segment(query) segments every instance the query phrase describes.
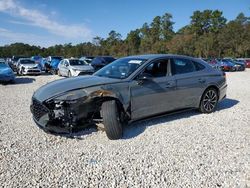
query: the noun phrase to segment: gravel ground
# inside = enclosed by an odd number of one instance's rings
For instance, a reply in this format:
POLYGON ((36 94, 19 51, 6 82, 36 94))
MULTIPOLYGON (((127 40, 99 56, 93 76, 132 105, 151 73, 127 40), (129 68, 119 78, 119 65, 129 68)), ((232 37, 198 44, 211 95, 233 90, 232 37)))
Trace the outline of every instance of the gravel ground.
POLYGON ((250 187, 250 70, 243 72, 227 73, 228 85, 228 97, 219 106, 217 111, 211 114, 200 114, 195 111, 191 111, 134 123, 125 128, 125 134, 122 140, 114 141, 109 141, 104 132, 97 131, 93 128, 83 131, 74 139, 47 134, 40 129, 33 123, 29 107, 32 94, 38 87, 58 78, 57 76, 18 77, 15 85, 0 86, 0 187, 98 187, 221 187, 250 187))

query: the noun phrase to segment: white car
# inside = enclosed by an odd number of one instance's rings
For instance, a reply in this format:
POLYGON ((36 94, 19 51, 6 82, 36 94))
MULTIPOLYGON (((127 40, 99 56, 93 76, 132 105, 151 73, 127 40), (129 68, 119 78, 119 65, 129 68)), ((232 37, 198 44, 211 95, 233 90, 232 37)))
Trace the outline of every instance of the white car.
POLYGON ((39 65, 29 58, 20 58, 17 63, 17 73, 20 75, 37 75, 41 74, 41 68, 40 70, 39 65))
POLYGON ((59 63, 58 68, 58 75, 61 76, 71 77, 72 76, 89 75, 93 74, 94 72, 94 68, 89 64, 86 61, 77 59, 76 58, 73 58, 69 59, 64 59, 59 63))

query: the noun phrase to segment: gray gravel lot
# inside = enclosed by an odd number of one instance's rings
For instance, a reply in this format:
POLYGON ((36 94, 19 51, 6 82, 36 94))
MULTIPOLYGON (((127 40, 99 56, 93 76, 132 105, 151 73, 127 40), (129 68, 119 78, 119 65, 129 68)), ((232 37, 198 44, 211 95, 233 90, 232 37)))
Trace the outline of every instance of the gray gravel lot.
POLYGON ((17 77, 17 83, 13 85, 0 85, 0 187, 85 187, 177 187, 250 187, 250 70, 242 72, 227 73, 228 86, 228 97, 219 106, 217 111, 211 114, 200 114, 195 111, 191 111, 134 123, 125 128, 125 134, 122 140, 114 141, 109 141, 104 132, 97 131, 93 128, 81 132, 76 139, 72 139, 45 133, 33 123, 29 107, 32 94, 38 87, 58 78, 57 76, 33 76, 17 77))

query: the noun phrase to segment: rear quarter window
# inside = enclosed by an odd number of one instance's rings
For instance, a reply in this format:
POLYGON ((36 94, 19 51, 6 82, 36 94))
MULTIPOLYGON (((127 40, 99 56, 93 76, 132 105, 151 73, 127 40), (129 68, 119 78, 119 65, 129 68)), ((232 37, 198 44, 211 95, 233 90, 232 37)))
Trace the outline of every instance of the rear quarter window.
POLYGON ((193 62, 196 68, 196 71, 200 71, 206 68, 205 67, 205 66, 200 63, 196 62, 193 62))

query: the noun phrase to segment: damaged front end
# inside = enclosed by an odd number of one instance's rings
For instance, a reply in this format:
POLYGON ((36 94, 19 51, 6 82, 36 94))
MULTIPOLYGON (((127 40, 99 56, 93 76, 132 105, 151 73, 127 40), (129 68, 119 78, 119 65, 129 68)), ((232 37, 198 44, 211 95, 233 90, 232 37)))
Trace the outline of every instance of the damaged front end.
POLYGON ((84 90, 74 90, 76 91, 71 91, 43 102, 41 102, 33 96, 32 98, 31 111, 33 115, 33 118, 37 125, 47 131, 59 133, 71 133, 74 128, 82 127, 86 127, 91 123, 95 109, 95 106, 91 103, 89 98, 84 90))

